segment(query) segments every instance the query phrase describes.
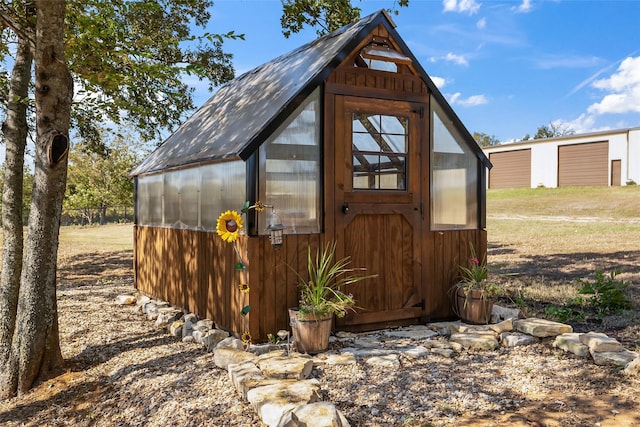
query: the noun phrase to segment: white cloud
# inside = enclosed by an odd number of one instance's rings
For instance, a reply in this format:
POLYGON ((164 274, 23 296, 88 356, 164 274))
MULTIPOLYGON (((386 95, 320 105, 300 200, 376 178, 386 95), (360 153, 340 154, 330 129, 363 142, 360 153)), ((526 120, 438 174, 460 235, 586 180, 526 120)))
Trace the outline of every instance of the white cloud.
POLYGON ((532 9, 531 0, 523 0, 521 4, 519 6, 515 6, 511 8, 514 11, 518 13, 527 13, 531 11, 532 9))
POLYGON ((479 9, 481 5, 474 0, 443 0, 443 12, 452 12, 467 13, 471 15, 475 14, 479 9))
POLYGON ((476 27, 479 29, 483 29, 486 28, 487 22, 486 18, 482 18, 476 23, 476 27))
POLYGON ((447 53, 447 55, 443 58, 445 61, 452 62, 458 65, 467 66, 469 65, 467 60, 463 57, 465 56, 458 55, 451 53, 447 53))
POLYGON ((565 68, 591 68, 600 65, 603 61, 602 59, 596 56, 588 56, 568 54, 561 53, 563 54, 551 54, 543 55, 539 57, 533 58, 533 62, 537 67, 542 69, 565 68))
POLYGON ((434 76, 430 76, 431 79, 436 86, 436 87, 440 89, 444 87, 446 83, 446 79, 441 77, 434 76))
POLYGON ((573 120, 567 121, 562 119, 554 120, 552 124, 562 129, 571 130, 578 134, 588 133, 593 132, 597 130, 607 130, 605 129, 594 129, 595 121, 595 116, 590 114, 583 113, 580 116, 573 120))
POLYGON ((610 92, 600 102, 592 104, 587 111, 592 114, 619 114, 640 112, 640 56, 638 57, 628 57, 621 63, 616 72, 608 78, 593 81, 591 86, 595 88, 610 92))
POLYGON ((485 95, 474 95, 470 96, 466 99, 461 97, 461 93, 457 92, 449 97, 449 103, 452 105, 456 104, 461 106, 468 107, 476 106, 486 104, 489 102, 485 95))

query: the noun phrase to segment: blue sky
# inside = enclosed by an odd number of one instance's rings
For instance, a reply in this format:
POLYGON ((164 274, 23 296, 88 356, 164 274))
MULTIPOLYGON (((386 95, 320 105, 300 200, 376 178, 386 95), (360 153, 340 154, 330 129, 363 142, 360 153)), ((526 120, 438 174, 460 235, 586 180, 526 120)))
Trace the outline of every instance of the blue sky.
MULTIPOLYGON (((400 35, 451 104, 470 132, 484 132, 505 142, 535 134, 538 127, 552 122, 580 133, 640 126, 640 1, 550 1, 410 0, 409 7, 400 9, 399 15, 393 17, 400 35)), ((221 33, 232 30, 245 34, 246 40, 225 42, 225 49, 234 54, 234 66, 238 75, 318 37, 312 28, 285 40, 280 28, 281 0, 216 0, 214 4, 208 31, 221 33)), ((393 0, 364 0, 352 2, 362 9, 362 16, 393 6, 393 0)), ((211 95, 204 84, 192 83, 197 86, 196 106, 200 106, 211 95)))

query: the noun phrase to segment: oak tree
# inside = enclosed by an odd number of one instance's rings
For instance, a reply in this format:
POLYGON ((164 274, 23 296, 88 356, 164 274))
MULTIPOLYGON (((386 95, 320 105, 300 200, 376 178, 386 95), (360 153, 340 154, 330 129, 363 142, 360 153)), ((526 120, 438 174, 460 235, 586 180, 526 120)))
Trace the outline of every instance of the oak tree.
POLYGON ((62 0, 4 0, 0 5, 1 42, 0 55, 9 52, 6 41, 17 42, 11 80, 0 92, 7 100, 3 137, 6 149, 3 192, 3 267, 0 279, 0 365, 4 368, 0 373, 0 397, 7 397, 27 391, 37 379, 61 364, 55 291, 59 224, 67 174, 67 161, 70 144, 69 131, 72 122, 82 138, 100 148, 99 127, 105 121, 134 123, 146 138, 158 136, 161 129, 175 127, 193 106, 190 88, 180 80, 186 73, 209 80, 211 85, 217 85, 233 77, 231 56, 222 51, 223 39, 242 37, 231 33, 220 35, 206 33, 195 36, 193 23, 203 28, 210 16, 208 0, 94 0, 66 2, 62 0), (35 169, 26 243, 22 239, 22 182, 26 136, 29 132, 27 109, 31 97, 35 99, 35 169), (33 88, 36 95, 29 95, 32 55, 35 65, 33 88), (79 102, 72 104, 74 81, 79 102))

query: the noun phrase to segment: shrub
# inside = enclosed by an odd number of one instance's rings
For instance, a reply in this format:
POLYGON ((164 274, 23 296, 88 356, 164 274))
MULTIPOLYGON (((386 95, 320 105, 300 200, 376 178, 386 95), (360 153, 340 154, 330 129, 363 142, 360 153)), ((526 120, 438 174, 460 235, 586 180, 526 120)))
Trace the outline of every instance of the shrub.
POLYGON ((602 271, 596 270, 596 278, 594 282, 581 279, 576 280, 582 286, 578 291, 579 294, 586 295, 591 295, 589 302, 590 307, 593 309, 601 316, 608 314, 619 314, 622 310, 631 308, 632 304, 625 294, 624 291, 630 284, 621 279, 616 280, 616 276, 621 272, 618 270, 614 271, 607 275, 602 271))

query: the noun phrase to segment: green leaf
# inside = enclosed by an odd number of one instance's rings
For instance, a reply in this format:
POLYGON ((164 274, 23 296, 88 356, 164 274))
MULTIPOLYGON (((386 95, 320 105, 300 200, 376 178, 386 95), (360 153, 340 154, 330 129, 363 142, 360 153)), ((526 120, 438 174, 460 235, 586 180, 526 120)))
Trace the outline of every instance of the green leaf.
POLYGON ((235 264, 235 270, 236 270, 240 271, 245 269, 245 265, 239 262, 235 264))
POLYGON ((241 315, 243 316, 245 316, 249 313, 250 309, 250 305, 245 305, 241 311, 241 315))

